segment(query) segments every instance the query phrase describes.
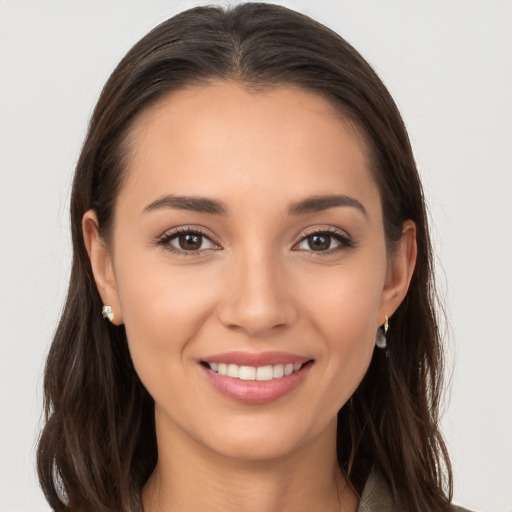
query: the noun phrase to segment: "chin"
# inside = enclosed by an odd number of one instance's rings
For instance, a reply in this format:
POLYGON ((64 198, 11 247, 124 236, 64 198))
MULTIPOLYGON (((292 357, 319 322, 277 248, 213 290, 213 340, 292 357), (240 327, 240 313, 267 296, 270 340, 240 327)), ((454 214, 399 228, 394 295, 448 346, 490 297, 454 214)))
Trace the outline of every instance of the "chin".
POLYGON ((271 440, 267 439, 263 440, 259 437, 256 439, 231 439, 221 444, 219 443, 212 447, 217 454, 226 458, 240 461, 241 462, 264 462, 279 459, 290 455, 295 451, 294 443, 285 442, 281 439, 275 439, 271 440))
POLYGON ((296 421, 296 415, 292 424, 286 421, 269 421, 269 418, 247 419, 242 422, 233 422, 229 425, 219 425, 208 432, 208 438, 203 438, 203 443, 216 453, 227 458, 248 462, 267 461, 283 458, 300 452, 303 447, 314 442, 315 438, 318 438, 321 431, 325 431, 325 427, 310 425, 302 425, 296 421))

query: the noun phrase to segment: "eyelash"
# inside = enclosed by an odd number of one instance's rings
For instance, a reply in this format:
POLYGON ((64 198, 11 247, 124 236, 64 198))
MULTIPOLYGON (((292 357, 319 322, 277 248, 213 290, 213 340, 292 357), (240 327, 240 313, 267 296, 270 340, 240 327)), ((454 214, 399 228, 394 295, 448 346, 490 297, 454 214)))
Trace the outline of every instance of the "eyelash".
MULTIPOLYGON (((193 228, 178 228, 164 234, 158 239, 156 243, 172 253, 185 256, 200 256, 205 254, 205 251, 215 250, 219 250, 220 246, 213 241, 210 237, 200 230, 193 228), (170 242, 183 235, 195 235, 209 241, 215 247, 211 248, 194 250, 182 250, 172 246, 170 242)), ((313 230, 304 234, 298 242, 294 246, 300 245, 310 237, 315 236, 326 236, 330 237, 340 245, 336 247, 322 251, 318 251, 302 249, 291 249, 297 251, 304 250, 320 256, 331 254, 338 251, 355 247, 354 242, 346 232, 333 228, 313 230)))
MULTIPOLYGON (((340 245, 334 248, 330 248, 324 251, 315 251, 311 249, 307 251, 319 256, 328 255, 340 251, 340 250, 354 248, 355 244, 349 235, 344 231, 334 228, 329 228, 325 229, 317 229, 306 232, 295 246, 300 244, 313 236, 328 236, 335 240, 340 245)), ((300 250, 299 248, 294 250, 300 250)))
POLYGON ((164 233, 157 241, 157 245, 164 247, 167 250, 178 255, 189 256, 200 256, 204 254, 204 251, 213 250, 218 250, 219 245, 212 241, 210 237, 200 230, 193 228, 177 228, 177 229, 164 233), (216 247, 214 248, 195 250, 181 250, 171 245, 171 241, 183 235, 196 235, 211 242, 216 247))

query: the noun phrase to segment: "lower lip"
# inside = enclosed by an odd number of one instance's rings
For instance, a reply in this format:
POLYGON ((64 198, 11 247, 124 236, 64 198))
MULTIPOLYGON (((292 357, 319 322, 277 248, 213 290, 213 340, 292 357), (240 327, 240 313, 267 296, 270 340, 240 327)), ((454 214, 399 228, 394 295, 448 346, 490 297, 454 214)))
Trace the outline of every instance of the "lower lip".
POLYGON ((305 364, 297 371, 287 376, 266 381, 248 381, 229 377, 221 375, 201 365, 201 367, 209 381, 221 394, 233 400, 246 404, 257 405, 261 405, 273 402, 290 393, 300 385, 306 377, 312 365, 311 362, 305 364))

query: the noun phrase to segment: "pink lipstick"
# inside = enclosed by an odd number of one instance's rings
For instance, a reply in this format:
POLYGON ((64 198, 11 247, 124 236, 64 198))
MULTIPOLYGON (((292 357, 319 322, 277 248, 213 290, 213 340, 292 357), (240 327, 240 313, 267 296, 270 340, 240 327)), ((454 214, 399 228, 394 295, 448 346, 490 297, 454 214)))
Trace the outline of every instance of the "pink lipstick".
POLYGON ((216 390, 228 398, 247 404, 260 405, 272 402, 286 395, 298 387, 306 377, 313 363, 312 360, 295 354, 280 352, 251 353, 247 352, 230 352, 206 357, 200 362, 206 377, 216 390))

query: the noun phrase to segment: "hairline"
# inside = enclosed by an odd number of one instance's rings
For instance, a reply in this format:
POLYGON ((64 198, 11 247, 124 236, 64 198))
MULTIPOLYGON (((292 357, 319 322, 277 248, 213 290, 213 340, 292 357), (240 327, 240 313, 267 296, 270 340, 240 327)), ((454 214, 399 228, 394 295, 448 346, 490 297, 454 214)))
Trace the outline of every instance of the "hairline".
MULTIPOLYGON (((331 118, 345 128, 349 128, 360 144, 364 156, 366 160, 366 166, 379 192, 382 215, 384 221, 384 204, 382 196, 383 192, 378 179, 378 159, 375 154, 375 148, 368 133, 354 114, 324 91, 314 88, 284 80, 253 80, 245 78, 240 74, 231 74, 227 76, 213 76, 201 78, 196 78, 186 81, 175 88, 164 91, 148 101, 141 108, 127 123, 121 133, 117 159, 119 167, 117 192, 113 204, 112 223, 105 232, 100 226, 102 236, 109 247, 113 244, 112 233, 114 229, 118 198, 127 182, 130 172, 130 160, 134 157, 137 132, 141 125, 141 118, 153 111, 163 107, 171 98, 179 93, 199 88, 205 88, 211 86, 235 84, 250 92, 257 94, 280 89, 286 89, 304 92, 322 99, 328 108, 331 118)), ((389 243, 385 232, 386 247, 389 258, 392 252, 392 247, 389 243)))

